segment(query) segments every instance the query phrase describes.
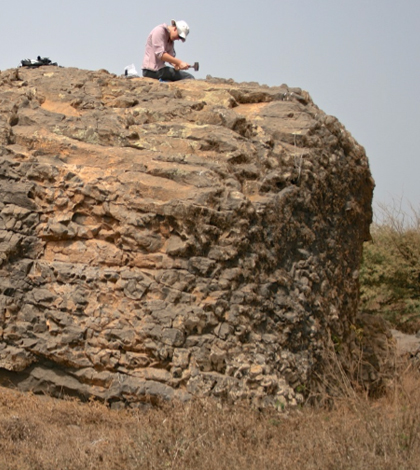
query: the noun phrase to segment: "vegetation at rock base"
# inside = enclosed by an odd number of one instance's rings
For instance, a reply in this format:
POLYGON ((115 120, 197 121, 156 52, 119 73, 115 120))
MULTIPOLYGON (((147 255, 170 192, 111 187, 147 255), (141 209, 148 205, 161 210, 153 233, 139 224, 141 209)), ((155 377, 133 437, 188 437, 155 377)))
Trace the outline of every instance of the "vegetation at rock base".
POLYGON ((372 241, 365 244, 360 280, 361 286, 361 309, 366 312, 381 315, 396 328, 407 333, 415 333, 420 330, 420 212, 413 209, 410 215, 396 207, 379 206, 379 221, 372 225, 371 229, 372 241))
POLYGON ((73 400, 61 400, 25 394, 0 387, 0 468, 10 470, 35 470, 193 469, 230 469, 353 469, 401 469, 408 470, 420 468, 420 373, 404 363, 400 378, 381 399, 373 401, 350 390, 346 397, 337 401, 331 410, 317 409, 304 406, 296 411, 288 413, 252 410, 239 405, 227 407, 218 405, 211 400, 139 410, 113 410, 97 402, 83 403, 73 400))

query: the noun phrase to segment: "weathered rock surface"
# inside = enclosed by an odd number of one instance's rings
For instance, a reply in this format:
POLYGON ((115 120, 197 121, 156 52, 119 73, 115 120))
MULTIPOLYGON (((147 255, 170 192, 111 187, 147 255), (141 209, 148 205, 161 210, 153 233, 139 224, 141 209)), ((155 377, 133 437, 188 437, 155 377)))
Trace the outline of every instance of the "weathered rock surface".
POLYGON ((305 92, 283 86, 273 87, 215 79, 164 84, 148 79, 127 79, 106 73, 55 67, 7 70, 0 74, 0 362, 2 377, 22 388, 97 397, 112 402, 135 403, 144 400, 213 396, 233 400, 246 399, 261 405, 293 404, 302 399, 301 392, 316 393, 325 386, 322 377, 334 346, 347 366, 357 359, 354 328, 358 299, 358 272, 363 241, 369 236, 373 182, 364 150, 335 118, 322 112, 305 92))

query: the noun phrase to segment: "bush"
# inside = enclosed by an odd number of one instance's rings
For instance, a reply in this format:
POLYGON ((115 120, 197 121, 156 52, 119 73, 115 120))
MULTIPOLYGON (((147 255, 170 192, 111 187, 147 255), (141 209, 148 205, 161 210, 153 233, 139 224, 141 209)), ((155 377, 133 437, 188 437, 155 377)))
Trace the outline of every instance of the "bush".
POLYGON ((383 315, 395 327, 407 333, 414 333, 420 330, 420 214, 412 209, 413 216, 409 217, 402 211, 381 206, 379 211, 380 221, 372 225, 371 229, 372 241, 365 244, 360 278, 361 288, 361 309, 366 312, 383 315))

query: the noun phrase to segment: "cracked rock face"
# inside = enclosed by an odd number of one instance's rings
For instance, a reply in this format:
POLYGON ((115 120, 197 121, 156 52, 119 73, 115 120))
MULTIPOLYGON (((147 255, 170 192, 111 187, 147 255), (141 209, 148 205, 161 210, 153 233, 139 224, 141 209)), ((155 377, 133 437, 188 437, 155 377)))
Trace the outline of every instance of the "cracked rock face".
POLYGON ((363 241, 369 236, 373 182, 364 150, 335 118, 322 112, 302 90, 212 79, 166 84, 143 78, 128 79, 107 73, 49 66, 36 69, 11 70, 0 73, 0 374, 3 384, 12 383, 20 389, 72 394, 134 405, 143 401, 211 396, 234 401, 246 399, 259 406, 295 404, 306 393, 322 391, 322 377, 332 347, 339 345, 343 360, 352 362, 353 328, 358 299, 358 272, 363 241))

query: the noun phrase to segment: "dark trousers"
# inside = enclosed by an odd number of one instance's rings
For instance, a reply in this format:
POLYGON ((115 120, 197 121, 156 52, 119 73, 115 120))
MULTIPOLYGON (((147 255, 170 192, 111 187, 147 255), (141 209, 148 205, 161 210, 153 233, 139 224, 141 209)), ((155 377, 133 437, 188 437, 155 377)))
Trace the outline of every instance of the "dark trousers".
POLYGON ((160 80, 165 81, 177 81, 187 79, 194 79, 195 77, 191 74, 187 72, 180 70, 176 70, 172 67, 164 67, 156 71, 152 71, 147 69, 143 69, 143 77, 151 78, 160 80))

